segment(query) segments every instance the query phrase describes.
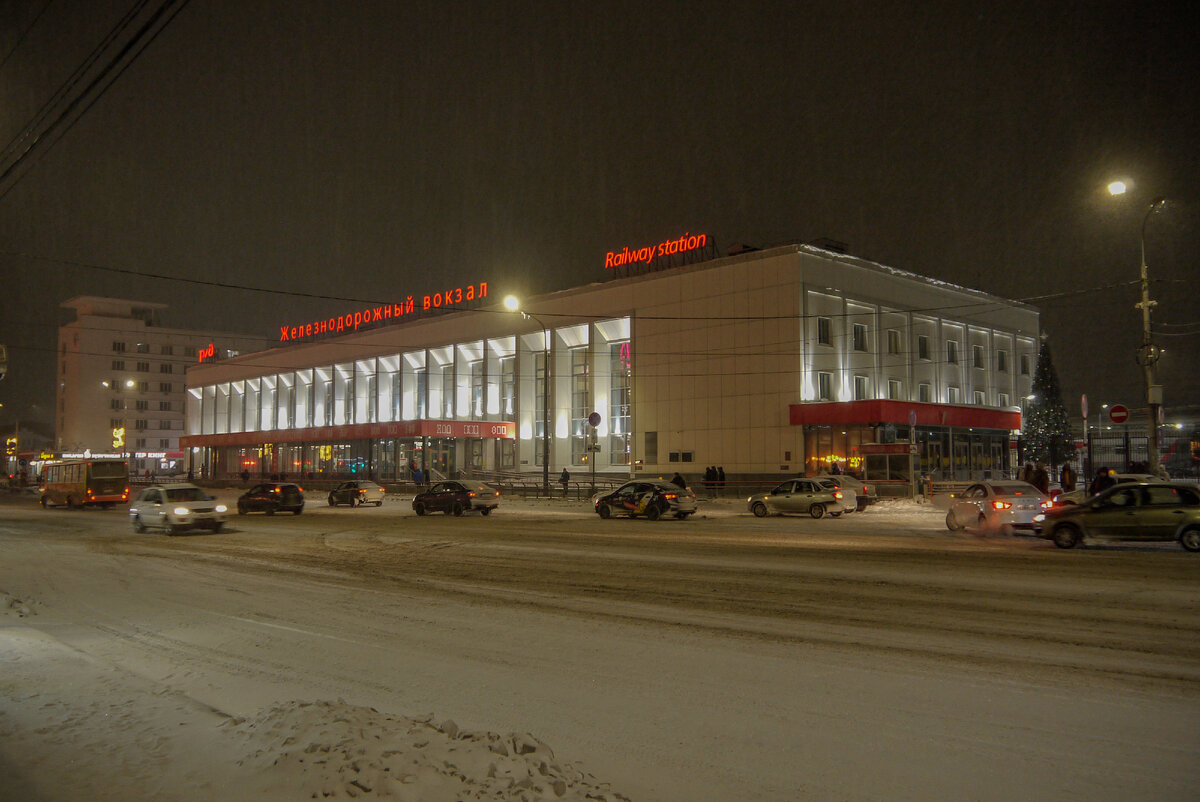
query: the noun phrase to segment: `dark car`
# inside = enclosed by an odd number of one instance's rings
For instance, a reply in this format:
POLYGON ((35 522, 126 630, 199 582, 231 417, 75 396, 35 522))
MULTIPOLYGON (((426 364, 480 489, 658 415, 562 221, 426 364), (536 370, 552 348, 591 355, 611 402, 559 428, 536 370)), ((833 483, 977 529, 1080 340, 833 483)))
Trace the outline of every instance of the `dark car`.
POLYGON ((1040 520, 1039 536, 1052 540, 1059 548, 1070 548, 1088 539, 1139 541, 1161 541, 1178 540, 1185 549, 1193 552, 1200 551, 1200 492, 1193 484, 1156 482, 1117 485, 1079 504, 1051 509, 1040 520))
POLYGON ((345 481, 330 491, 328 498, 329 507, 344 504, 355 506, 370 504, 381 506, 385 496, 385 488, 372 481, 362 480, 345 481))
POLYGON ((482 484, 453 481, 443 481, 416 495, 413 500, 412 505, 417 515, 438 511, 459 516, 465 512, 476 511, 485 516, 498 506, 500 494, 498 490, 482 484))
POLYGON ((682 488, 670 482, 654 480, 640 480, 626 483, 611 493, 597 496, 593 499, 596 511, 602 519, 615 515, 626 515, 632 518, 642 514, 649 520, 656 520, 666 515, 672 515, 682 520, 697 510, 696 496, 689 488, 682 488))
POLYGON ((238 498, 237 507, 239 514, 262 511, 267 515, 272 515, 276 512, 291 512, 296 515, 301 514, 304 506, 303 488, 293 483, 275 482, 266 482, 254 486, 238 498))

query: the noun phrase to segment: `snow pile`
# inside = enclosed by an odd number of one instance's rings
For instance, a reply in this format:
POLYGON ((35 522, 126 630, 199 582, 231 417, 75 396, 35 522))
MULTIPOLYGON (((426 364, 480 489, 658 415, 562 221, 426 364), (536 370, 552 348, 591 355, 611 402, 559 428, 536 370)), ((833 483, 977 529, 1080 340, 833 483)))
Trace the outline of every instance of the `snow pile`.
POLYGON ((499 802, 533 802, 537 800, 590 800, 612 802, 628 799, 574 766, 557 762, 551 749, 532 735, 466 732, 449 720, 434 724, 434 717, 412 718, 382 714, 372 708, 350 705, 341 700, 281 705, 263 711, 253 719, 233 719, 226 725, 253 750, 241 765, 259 771, 265 790, 296 792, 287 798, 392 798, 400 800, 495 800, 499 802))

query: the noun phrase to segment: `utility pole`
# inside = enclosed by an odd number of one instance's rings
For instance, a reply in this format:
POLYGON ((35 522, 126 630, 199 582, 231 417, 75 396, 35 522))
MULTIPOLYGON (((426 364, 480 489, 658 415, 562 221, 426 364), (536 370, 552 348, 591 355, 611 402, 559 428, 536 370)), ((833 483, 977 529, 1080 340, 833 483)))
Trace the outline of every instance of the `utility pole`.
POLYGON ((1148 272, 1145 252, 1145 233, 1148 220, 1166 201, 1162 198, 1156 198, 1150 205, 1143 218, 1140 239, 1141 261, 1140 265, 1141 301, 1135 306, 1142 311, 1143 333, 1142 344, 1138 351, 1137 361, 1143 367, 1148 413, 1147 467, 1149 472, 1156 473, 1159 467, 1158 432, 1159 411, 1162 403, 1162 387, 1156 383, 1156 367, 1161 351, 1152 341, 1151 320, 1151 310, 1157 303, 1150 298, 1148 272))

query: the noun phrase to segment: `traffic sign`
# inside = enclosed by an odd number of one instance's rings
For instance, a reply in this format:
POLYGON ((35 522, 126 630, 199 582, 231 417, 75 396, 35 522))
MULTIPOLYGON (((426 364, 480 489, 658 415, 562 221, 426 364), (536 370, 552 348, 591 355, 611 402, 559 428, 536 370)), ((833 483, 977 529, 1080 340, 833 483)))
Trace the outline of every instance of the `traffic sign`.
POLYGON ((1124 405, 1118 404, 1110 405, 1108 412, 1110 419, 1113 423, 1125 423, 1129 417, 1129 410, 1124 405))
POLYGON ((601 421, 601 416, 599 412, 594 411, 589 415, 588 420, 589 424, 594 427, 599 425, 601 421))

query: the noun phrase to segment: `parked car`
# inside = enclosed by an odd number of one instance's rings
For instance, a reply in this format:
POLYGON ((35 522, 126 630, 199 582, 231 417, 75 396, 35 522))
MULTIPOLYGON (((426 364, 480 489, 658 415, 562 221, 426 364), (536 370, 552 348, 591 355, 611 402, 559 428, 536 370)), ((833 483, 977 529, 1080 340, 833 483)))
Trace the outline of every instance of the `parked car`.
POLYGON ((1055 508, 1045 513, 1039 522, 1039 536, 1052 540, 1056 546, 1066 549, 1090 539, 1140 541, 1159 541, 1178 540, 1185 549, 1194 552, 1200 551, 1200 490, 1193 484, 1156 481, 1152 483, 1119 484, 1079 504, 1055 508))
POLYGON ((814 478, 829 486, 835 486, 843 491, 848 496, 853 496, 856 501, 856 509, 861 510, 877 501, 877 494, 873 485, 843 474, 820 474, 814 478))
POLYGON ((1035 518, 1053 506, 1051 499, 1030 483, 1011 481, 985 481, 970 485, 959 495, 952 500, 945 519, 949 530, 959 530, 969 527, 1001 531, 1010 535, 1015 529, 1024 529, 1033 532, 1036 528, 1035 518))
POLYGON ((354 506, 369 504, 376 506, 382 506, 385 494, 385 489, 374 482, 365 480, 354 480, 341 483, 330 492, 328 498, 329 506, 335 506, 339 504, 348 504, 354 506))
MULTIPOLYGON (((1060 506, 1078 504, 1086 500, 1090 497, 1087 483, 1083 483, 1081 487, 1069 492, 1059 495, 1055 502, 1060 506)), ((1159 478, 1150 474, 1130 473, 1122 473, 1120 474, 1113 474, 1116 484, 1123 484, 1143 482, 1158 482, 1159 478)))
POLYGON ((267 482, 253 486, 238 499, 237 508, 239 514, 262 511, 267 515, 272 515, 277 512, 291 512, 297 516, 303 511, 304 503, 303 489, 298 484, 281 482, 267 482))
POLYGON ((669 514, 682 520, 697 511, 697 503, 694 492, 688 488, 682 488, 670 482, 659 480, 638 480, 626 483, 610 493, 594 496, 593 501, 594 507, 599 516, 606 519, 614 515, 625 515, 632 517, 643 515, 649 520, 656 520, 669 514))
POLYGON ((500 492, 483 484, 454 481, 442 481, 415 495, 412 506, 417 515, 438 511, 459 516, 467 512, 476 511, 485 516, 498 507, 500 492))
POLYGON ((845 492, 837 487, 827 486, 818 479, 799 478, 787 480, 769 492, 750 496, 747 500, 748 509, 757 517, 764 517, 770 514, 806 513, 815 518, 821 518, 827 513, 836 518, 848 509, 853 509, 857 504, 852 494, 847 501, 845 492))
POLYGON ((208 529, 218 533, 226 522, 226 506, 218 503, 204 490, 190 483, 165 483, 146 487, 139 494, 130 507, 130 518, 134 530, 140 533, 150 528, 161 528, 172 535, 194 528, 208 529))

